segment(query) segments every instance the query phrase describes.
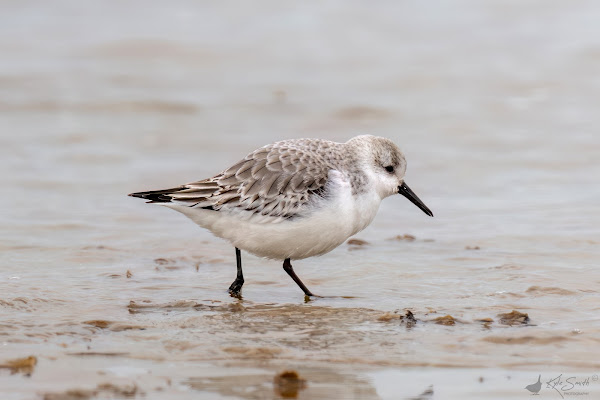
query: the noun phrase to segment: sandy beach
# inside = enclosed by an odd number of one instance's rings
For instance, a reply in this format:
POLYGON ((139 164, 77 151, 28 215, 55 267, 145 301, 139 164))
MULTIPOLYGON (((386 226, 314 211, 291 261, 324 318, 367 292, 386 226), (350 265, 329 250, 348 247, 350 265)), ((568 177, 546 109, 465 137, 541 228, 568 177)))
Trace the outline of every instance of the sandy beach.
POLYGON ((376 7, 368 2, 281 3, 274 1, 228 4, 180 0, 163 4, 135 1, 2 2, 0 17, 0 182, 0 385, 0 398, 60 400, 107 398, 180 399, 524 399, 532 393, 524 388, 540 379, 539 399, 600 398, 600 208, 598 115, 600 80, 600 6, 595 2, 383 2, 376 7), (318 137, 342 142, 363 132, 390 138, 402 148, 408 160, 406 181, 436 215, 430 219, 400 195, 385 200, 371 226, 329 254, 295 262, 294 269, 312 291, 324 297, 307 301, 278 263, 244 254, 245 284, 241 300, 229 296, 226 289, 235 277, 235 249, 175 212, 126 197, 130 192, 171 187, 214 175, 264 144, 288 138, 318 137))

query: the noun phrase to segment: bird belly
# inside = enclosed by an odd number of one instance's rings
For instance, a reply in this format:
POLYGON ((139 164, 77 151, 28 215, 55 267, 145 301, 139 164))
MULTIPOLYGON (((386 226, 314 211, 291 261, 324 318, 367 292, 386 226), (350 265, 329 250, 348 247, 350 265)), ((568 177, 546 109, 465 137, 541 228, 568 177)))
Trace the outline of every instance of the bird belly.
POLYGON ((381 199, 376 195, 372 194, 356 197, 351 195, 350 187, 342 187, 334 191, 331 196, 324 199, 292 219, 275 222, 266 221, 259 217, 243 218, 237 213, 192 208, 165 203, 165 205, 183 213, 200 226, 209 230, 215 235, 231 242, 234 246, 257 256, 273 259, 300 259, 324 254, 336 248, 350 237, 368 226, 376 215, 381 199))

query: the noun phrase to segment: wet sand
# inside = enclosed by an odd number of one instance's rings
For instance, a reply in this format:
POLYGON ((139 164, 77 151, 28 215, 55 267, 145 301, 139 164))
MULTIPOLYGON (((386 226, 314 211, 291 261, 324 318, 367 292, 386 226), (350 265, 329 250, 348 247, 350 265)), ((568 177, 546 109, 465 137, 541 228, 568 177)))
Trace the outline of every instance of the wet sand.
POLYGON ((138 2, 11 2, 0 15, 0 50, 5 61, 0 68, 0 180, 2 187, 0 229, 0 394, 2 399, 183 398, 346 398, 350 399, 521 398, 541 373, 540 398, 556 398, 579 389, 582 399, 600 397, 600 302, 600 202, 597 121, 600 56, 599 6, 594 2, 509 4, 505 2, 387 3, 375 8, 366 3, 281 6, 276 1, 232 7, 180 1, 161 6, 138 2), (172 211, 127 198, 126 193, 173 186, 213 175, 263 144, 292 137, 321 137, 342 142, 361 132, 390 137, 402 147, 408 158, 407 183, 436 214, 431 220, 399 195, 385 200, 372 226, 326 256, 295 262, 294 269, 312 291, 324 297, 307 301, 278 263, 243 254, 246 283, 242 299, 231 298, 225 291, 235 276, 234 248, 172 211), (582 385, 550 387, 559 374, 582 385))

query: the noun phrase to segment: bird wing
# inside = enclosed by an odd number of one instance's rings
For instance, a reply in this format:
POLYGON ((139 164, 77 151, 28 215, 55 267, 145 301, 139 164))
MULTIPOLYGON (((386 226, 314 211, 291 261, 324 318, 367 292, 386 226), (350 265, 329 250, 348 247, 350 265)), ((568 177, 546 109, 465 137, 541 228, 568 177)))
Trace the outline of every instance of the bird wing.
POLYGON ((300 139, 275 143, 256 150, 230 168, 211 178, 187 184, 168 193, 157 191, 162 198, 168 197, 170 201, 191 207, 211 209, 217 211, 245 211, 248 216, 261 215, 272 221, 294 218, 302 208, 314 200, 315 196, 323 197, 329 171, 333 169, 331 161, 321 155, 323 151, 332 150, 333 142, 321 141, 317 143, 300 139))

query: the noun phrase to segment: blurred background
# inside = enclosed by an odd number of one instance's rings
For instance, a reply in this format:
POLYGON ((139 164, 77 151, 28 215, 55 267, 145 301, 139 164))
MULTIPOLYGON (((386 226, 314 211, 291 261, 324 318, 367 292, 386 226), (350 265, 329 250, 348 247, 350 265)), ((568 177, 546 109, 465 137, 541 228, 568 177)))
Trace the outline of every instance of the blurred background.
MULTIPOLYGON (((310 2, 254 1, 17 1, 0 1, 0 209, 0 296, 5 300, 7 353, 16 356, 33 347, 42 355, 61 357, 60 335, 74 348, 97 338, 87 331, 71 335, 57 321, 72 326, 91 316, 128 319, 127 302, 144 298, 166 303, 186 298, 231 302, 225 290, 234 277, 233 248, 175 213, 126 197, 129 192, 166 188, 214 175, 264 144, 288 138, 315 137, 341 141, 366 133, 391 138, 404 150, 408 163, 406 182, 436 214, 431 220, 400 196, 385 200, 373 225, 358 236, 370 243, 364 251, 342 248, 322 258, 306 260, 295 270, 316 293, 358 295, 357 300, 331 299, 318 303, 323 307, 426 310, 430 308, 471 320, 519 307, 535 317, 540 337, 564 337, 567 344, 549 352, 547 339, 513 353, 530 355, 517 361, 497 342, 481 342, 479 325, 457 335, 474 347, 458 350, 443 345, 450 331, 428 328, 410 335, 393 350, 380 350, 388 331, 354 354, 358 342, 347 339, 342 350, 359 363, 404 366, 408 361, 434 365, 507 368, 554 365, 558 368, 600 368, 586 349, 598 341, 597 293, 600 234, 600 137, 598 133, 600 97, 600 4, 594 0, 554 1, 332 1, 310 2), (592 333, 585 340, 571 336, 574 328, 592 333), (28 307, 6 306, 17 298, 29 299, 28 307), (159 259, 178 266, 182 271, 164 270, 159 259), (23 343, 13 339, 25 334, 31 338, 23 343), (396 240, 407 233, 417 240, 396 240), (128 270, 135 279, 123 279, 128 270)), ((246 256, 245 304, 290 303, 306 307, 278 263, 246 256)), ((304 361, 319 358, 302 347, 272 340, 304 361)), ((132 348, 127 338, 109 336, 103 345, 132 348)), ((162 335, 178 337, 179 322, 161 328, 162 335)), ((203 359, 206 348, 190 355, 181 349, 182 359, 203 359)), ((377 381, 377 394, 385 393, 392 378, 377 381)), ((207 339, 198 333, 185 339, 195 343, 207 339)), ((344 320, 341 329, 355 332, 356 326, 344 320)))
POLYGON ((37 220, 89 222, 103 208, 107 215, 126 206, 139 212, 139 205, 118 195, 193 181, 217 173, 257 147, 284 138, 317 137, 340 141, 365 133, 389 137, 403 147, 409 163, 407 180, 438 215, 498 210, 510 202, 512 213, 502 213, 502 219, 511 219, 510 233, 518 228, 548 232, 550 221, 528 221, 536 212, 559 219, 567 211, 572 223, 598 216, 599 139, 594 129, 600 79, 600 26, 597 21, 600 11, 594 1, 530 1, 489 1, 383 2, 376 6, 364 1, 327 1, 316 4, 176 1, 153 3, 135 2, 3 1, 1 20, 0 110, 3 186, 12 192, 1 200, 8 216, 20 221, 44 204, 37 220))

